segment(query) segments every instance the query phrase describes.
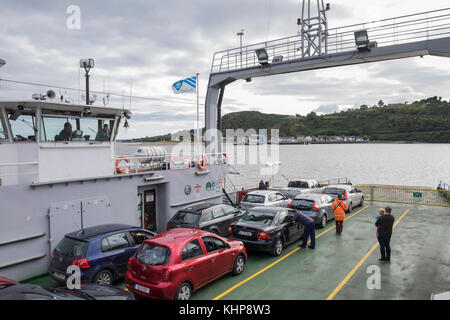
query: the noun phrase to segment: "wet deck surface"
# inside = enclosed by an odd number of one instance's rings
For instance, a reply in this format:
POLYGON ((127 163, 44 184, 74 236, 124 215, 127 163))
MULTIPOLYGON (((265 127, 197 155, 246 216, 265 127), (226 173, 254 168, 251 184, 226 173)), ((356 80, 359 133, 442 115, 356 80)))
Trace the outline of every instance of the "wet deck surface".
MULTIPOLYGON (((316 230, 316 250, 297 248, 298 242, 288 246, 280 257, 273 257, 269 255, 251 252, 244 272, 238 276, 227 275, 204 287, 193 294, 192 300, 209 300, 214 299, 237 300, 259 299, 263 300, 306 299, 350 299, 355 300, 388 299, 412 299, 429 300, 432 293, 450 291, 450 208, 401 205, 377 203, 375 205, 355 208, 347 217, 341 238, 335 235, 334 221, 329 222, 327 228, 316 230), (376 238, 374 223, 377 209, 387 205, 391 205, 397 223, 391 241, 392 255, 390 264, 379 264, 380 253, 376 238), (367 281, 374 278, 373 269, 380 271, 380 289, 368 289, 367 281)), ((56 285, 49 277, 43 277, 31 282, 45 286, 56 285)), ((123 287, 123 283, 116 286, 123 287)))

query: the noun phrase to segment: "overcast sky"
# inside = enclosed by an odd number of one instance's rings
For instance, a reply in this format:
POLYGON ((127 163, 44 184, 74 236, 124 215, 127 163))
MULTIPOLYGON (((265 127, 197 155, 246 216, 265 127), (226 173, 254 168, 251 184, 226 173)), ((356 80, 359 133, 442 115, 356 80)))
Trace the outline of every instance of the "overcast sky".
MULTIPOLYGON (((239 46, 238 30, 244 29, 244 45, 293 35, 297 33, 296 19, 300 16, 301 0, 190 0, 137 0, 131 1, 96 0, 12 1, 0 0, 0 57, 8 63, 0 70, 0 78, 54 85, 84 90, 84 73, 79 70, 79 58, 95 58, 95 67, 91 72, 91 89, 129 95, 132 80, 132 92, 134 96, 154 98, 171 101, 132 99, 131 108, 134 115, 130 122, 131 127, 120 132, 120 138, 150 136, 195 127, 196 111, 195 94, 174 95, 169 86, 176 81, 200 73, 200 94, 202 103, 206 93, 207 82, 214 52, 239 46), (71 5, 78 5, 81 11, 80 29, 69 29, 66 22, 71 16, 66 9, 71 5)), ((237 81, 227 87, 223 105, 223 113, 250 110, 272 113, 305 115, 312 111, 327 113, 363 104, 374 105, 381 99, 388 103, 411 101, 437 95, 450 99, 450 59, 426 56, 422 59, 416 58, 254 79, 251 83, 237 81)), ((396 1, 332 0, 328 17, 330 28, 450 7, 448 0, 400 0, 396 1)), ((32 93, 44 93, 48 88, 14 84, 1 81, 0 86, 0 99, 29 99, 32 93)), ((82 103, 79 92, 54 89, 55 91, 82 103)), ((131 99, 116 97, 110 101, 115 106, 129 106, 131 99)))

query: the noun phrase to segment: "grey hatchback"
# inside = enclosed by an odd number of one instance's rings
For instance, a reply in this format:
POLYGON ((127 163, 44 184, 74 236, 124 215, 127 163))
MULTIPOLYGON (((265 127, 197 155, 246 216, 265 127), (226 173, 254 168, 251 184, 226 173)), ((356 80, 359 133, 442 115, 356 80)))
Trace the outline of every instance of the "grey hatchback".
POLYGON ((204 202, 200 202, 200 203, 186 207, 178 211, 169 221, 167 225, 167 230, 175 228, 191 228, 200 229, 214 233, 221 236, 226 236, 228 231, 228 226, 241 217, 244 212, 229 205, 204 202))
POLYGON ((335 199, 329 195, 325 194, 317 194, 311 193, 309 194, 303 194, 296 196, 294 200, 293 199, 289 205, 289 207, 300 211, 304 214, 310 217, 314 220, 315 224, 321 228, 325 228, 328 221, 334 218, 334 213, 331 206, 335 199))

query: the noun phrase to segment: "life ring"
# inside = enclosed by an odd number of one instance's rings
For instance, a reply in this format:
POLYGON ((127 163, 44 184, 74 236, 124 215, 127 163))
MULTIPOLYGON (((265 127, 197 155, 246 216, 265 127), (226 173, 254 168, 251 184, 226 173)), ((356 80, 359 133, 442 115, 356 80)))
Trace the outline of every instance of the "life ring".
POLYGON ((203 170, 207 168, 208 164, 208 159, 206 155, 204 154, 199 154, 198 158, 197 159, 197 165, 199 169, 203 170), (202 163, 203 161, 203 165, 202 163))
POLYGON ((126 174, 127 172, 123 170, 119 167, 119 163, 122 161, 126 161, 124 162, 129 163, 130 161, 127 157, 123 156, 120 156, 119 159, 116 160, 116 165, 115 163, 116 168, 116 172, 119 174, 126 174))

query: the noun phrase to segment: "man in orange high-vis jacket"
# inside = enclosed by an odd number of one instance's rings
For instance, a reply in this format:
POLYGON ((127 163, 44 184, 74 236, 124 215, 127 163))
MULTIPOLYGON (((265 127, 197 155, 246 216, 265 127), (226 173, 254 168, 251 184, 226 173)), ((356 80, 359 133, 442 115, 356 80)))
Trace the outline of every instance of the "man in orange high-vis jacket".
POLYGON ((334 212, 334 217, 336 225, 336 233, 337 235, 341 235, 343 228, 343 223, 345 220, 345 213, 348 209, 348 205, 344 199, 343 200, 343 195, 339 194, 337 199, 333 202, 332 207, 332 208, 334 212))

